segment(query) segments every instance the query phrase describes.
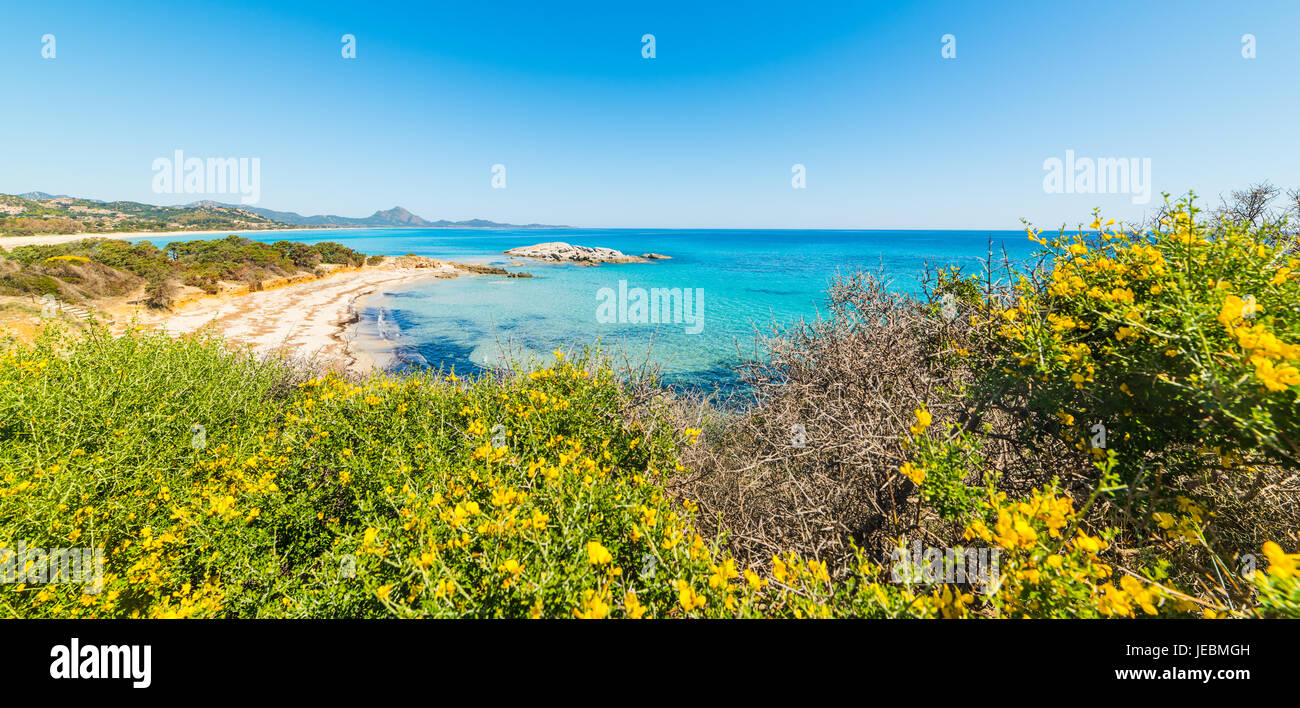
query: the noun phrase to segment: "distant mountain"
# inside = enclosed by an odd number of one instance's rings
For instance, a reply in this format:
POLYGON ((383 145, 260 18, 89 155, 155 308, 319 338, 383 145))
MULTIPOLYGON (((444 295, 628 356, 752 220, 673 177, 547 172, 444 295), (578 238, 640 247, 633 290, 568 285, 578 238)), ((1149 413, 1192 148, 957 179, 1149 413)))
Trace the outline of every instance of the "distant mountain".
POLYGON ((34 191, 18 195, 0 195, 0 234, 199 230, 237 230, 282 229, 292 227, 357 227, 386 228, 409 227, 445 228, 570 228, 534 223, 519 225, 476 219, 460 221, 439 220, 429 221, 398 206, 361 218, 326 215, 304 216, 295 212, 279 211, 253 206, 203 200, 180 206, 157 206, 134 202, 109 202, 34 191))
MULTIPOLYGON (((23 194, 13 195, 29 200, 42 200, 66 198, 71 198, 66 195, 55 195, 38 191, 34 191, 23 194)), ((96 200, 84 200, 87 201, 98 201, 96 200)))
POLYGON ((228 204, 205 200, 194 203, 188 206, 200 206, 238 208, 278 222, 300 226, 388 227, 475 228, 570 228, 566 226, 533 223, 520 225, 477 219, 458 221, 443 220, 429 221, 399 206, 376 212, 370 216, 361 218, 330 215, 320 215, 304 216, 295 212, 277 211, 260 207, 228 204))

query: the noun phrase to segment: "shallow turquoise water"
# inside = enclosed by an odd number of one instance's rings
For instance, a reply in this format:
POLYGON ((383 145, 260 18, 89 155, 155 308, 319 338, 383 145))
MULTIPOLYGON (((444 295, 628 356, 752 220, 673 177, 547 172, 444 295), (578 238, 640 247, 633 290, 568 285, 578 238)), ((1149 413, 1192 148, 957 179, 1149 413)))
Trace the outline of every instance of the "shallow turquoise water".
MULTIPOLYGON (((754 332, 825 315, 825 288, 836 273, 882 268, 900 292, 915 292, 925 263, 978 270, 991 241, 996 254, 1004 247, 1013 260, 1029 255, 1032 246, 1023 231, 655 230, 550 229, 490 230, 458 229, 366 229, 279 233, 255 232, 242 234, 256 240, 335 241, 367 254, 415 254, 464 262, 488 263, 533 273, 531 280, 481 276, 413 283, 366 298, 360 331, 391 341, 396 367, 443 366, 467 374, 512 352, 545 356, 558 347, 599 343, 603 348, 634 361, 650 360, 662 366, 669 382, 697 386, 733 383, 730 368, 742 354, 755 354, 754 332), (610 247, 630 254, 661 253, 673 258, 641 264, 605 264, 594 267, 546 264, 502 255, 507 248, 548 241, 610 247), (635 288, 690 288, 702 319, 694 327, 669 307, 669 322, 640 322, 635 303, 621 319, 616 305, 628 302, 635 288), (605 301, 616 322, 597 312, 605 301), (622 280, 629 296, 618 296, 622 280)), ((176 237, 149 239, 162 245, 176 237)))

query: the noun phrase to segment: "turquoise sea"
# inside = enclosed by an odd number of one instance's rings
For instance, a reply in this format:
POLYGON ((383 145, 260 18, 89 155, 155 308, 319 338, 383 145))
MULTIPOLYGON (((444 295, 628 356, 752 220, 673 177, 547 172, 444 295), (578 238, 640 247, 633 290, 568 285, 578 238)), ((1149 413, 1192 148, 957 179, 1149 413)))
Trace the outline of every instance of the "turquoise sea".
MULTIPOLYGON (((391 368, 442 367, 469 374, 508 355, 545 356, 558 347, 593 344, 632 362, 649 360, 661 366, 668 384, 708 387, 733 383, 732 364, 756 353, 754 334, 826 315, 825 289, 836 273, 882 269, 900 292, 915 292, 924 265, 959 265, 977 271, 990 246, 1018 260, 1033 250, 1023 231, 842 230, 474 229, 347 229, 284 233, 256 232, 241 234, 256 240, 335 241, 367 254, 399 255, 412 253, 441 259, 497 265, 534 274, 532 279, 478 276, 418 282, 364 298, 360 335, 385 341, 393 356, 391 368), (508 248, 551 241, 615 248, 628 254, 661 253, 672 258, 640 264, 604 264, 593 267, 548 264, 502 255, 508 248), (620 318, 615 308, 631 299, 636 288, 690 288, 702 320, 696 326, 671 316, 668 322, 640 322, 635 306, 620 318), (598 306, 611 298, 604 315, 599 317, 598 306)), ((177 238, 150 238, 159 245, 177 238)))

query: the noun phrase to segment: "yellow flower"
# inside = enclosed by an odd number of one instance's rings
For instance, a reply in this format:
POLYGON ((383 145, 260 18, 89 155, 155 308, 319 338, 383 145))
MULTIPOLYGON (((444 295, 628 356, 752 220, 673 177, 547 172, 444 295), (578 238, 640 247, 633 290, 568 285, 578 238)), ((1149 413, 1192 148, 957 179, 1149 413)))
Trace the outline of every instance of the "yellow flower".
POLYGON ((688 582, 681 580, 677 580, 675 584, 677 589, 679 602, 684 609, 691 611, 695 609, 704 607, 707 603, 707 599, 697 594, 688 582))
POLYGON ((634 591, 629 591, 625 594, 624 601, 624 605, 627 617, 631 619, 639 619, 643 618, 647 608, 640 603, 634 591))
POLYGON ((1225 300, 1217 317, 1217 319, 1222 325, 1230 328, 1235 321, 1242 318, 1244 311, 1244 301, 1240 298, 1234 295, 1228 295, 1225 300))
POLYGON ((1268 571, 1273 575, 1281 579, 1288 579, 1296 573, 1296 560, 1298 556, 1294 554, 1290 555, 1284 553, 1280 546, 1272 541, 1267 541, 1262 548, 1263 552, 1269 560, 1270 565, 1268 571))
POLYGON ((1269 391, 1283 391, 1292 386, 1300 385, 1300 370, 1288 364, 1276 365, 1270 360, 1260 357, 1255 357, 1255 375, 1269 391))
POLYGON ((783 560, 777 556, 773 555, 773 575, 781 582, 787 582, 788 572, 787 567, 783 560))
POLYGON ((1133 612, 1128 597, 1124 591, 1114 587, 1111 583, 1107 582, 1100 588, 1105 592, 1098 600, 1098 608, 1102 613, 1112 616, 1116 615, 1131 616, 1133 612))
POLYGON ((606 617, 610 609, 610 605, 599 595, 591 589, 584 590, 582 606, 578 609, 573 610, 576 618, 583 619, 602 619, 606 617))
POLYGON ((381 600, 386 600, 390 595, 394 587, 392 584, 387 584, 379 587, 376 591, 377 597, 381 600))
POLYGON ((932 424, 932 417, 930 413, 922 407, 915 411, 917 422, 910 427, 910 432, 914 435, 920 435, 932 424))
POLYGON ((598 542, 594 541, 590 541, 587 545, 587 550, 589 561, 592 565, 599 565, 611 562, 613 560, 612 556, 606 548, 598 542))
POLYGON ((1096 553, 1106 547, 1106 542, 1096 537, 1091 537, 1080 531, 1074 543, 1075 547, 1089 553, 1096 553))
POLYGON ((1120 583, 1126 593, 1132 601, 1138 605, 1148 614, 1157 614, 1157 610, 1154 604, 1155 595, 1139 581, 1131 576, 1126 575, 1122 578, 1120 583))
POLYGON ((970 540, 977 537, 986 542, 992 541, 992 534, 983 520, 976 520, 967 528, 963 536, 965 540, 970 540))
POLYGON ((731 559, 727 559, 723 564, 711 567, 712 574, 709 580, 709 586, 715 588, 726 586, 730 580, 740 576, 735 567, 735 562, 731 559))
POLYGON ((1026 546, 1034 542, 1037 538, 1037 533, 1023 517, 1017 517, 1013 524, 1013 529, 1019 537, 1022 544, 1026 546))
POLYGON ((918 486, 922 484, 926 477, 926 472, 923 468, 914 465, 910 462, 906 462, 899 468, 901 473, 918 486))

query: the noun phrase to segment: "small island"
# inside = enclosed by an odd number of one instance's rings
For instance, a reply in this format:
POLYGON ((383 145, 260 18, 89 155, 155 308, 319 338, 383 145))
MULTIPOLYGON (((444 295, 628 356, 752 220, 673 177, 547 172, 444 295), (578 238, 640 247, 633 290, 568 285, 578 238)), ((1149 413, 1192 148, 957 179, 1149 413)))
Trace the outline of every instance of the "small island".
POLYGON ((574 245, 564 242, 549 242, 514 248, 504 251, 508 255, 532 258, 540 260, 556 262, 569 262, 581 265, 595 265, 599 263, 637 263, 646 262, 646 258, 626 254, 610 248, 574 245))

